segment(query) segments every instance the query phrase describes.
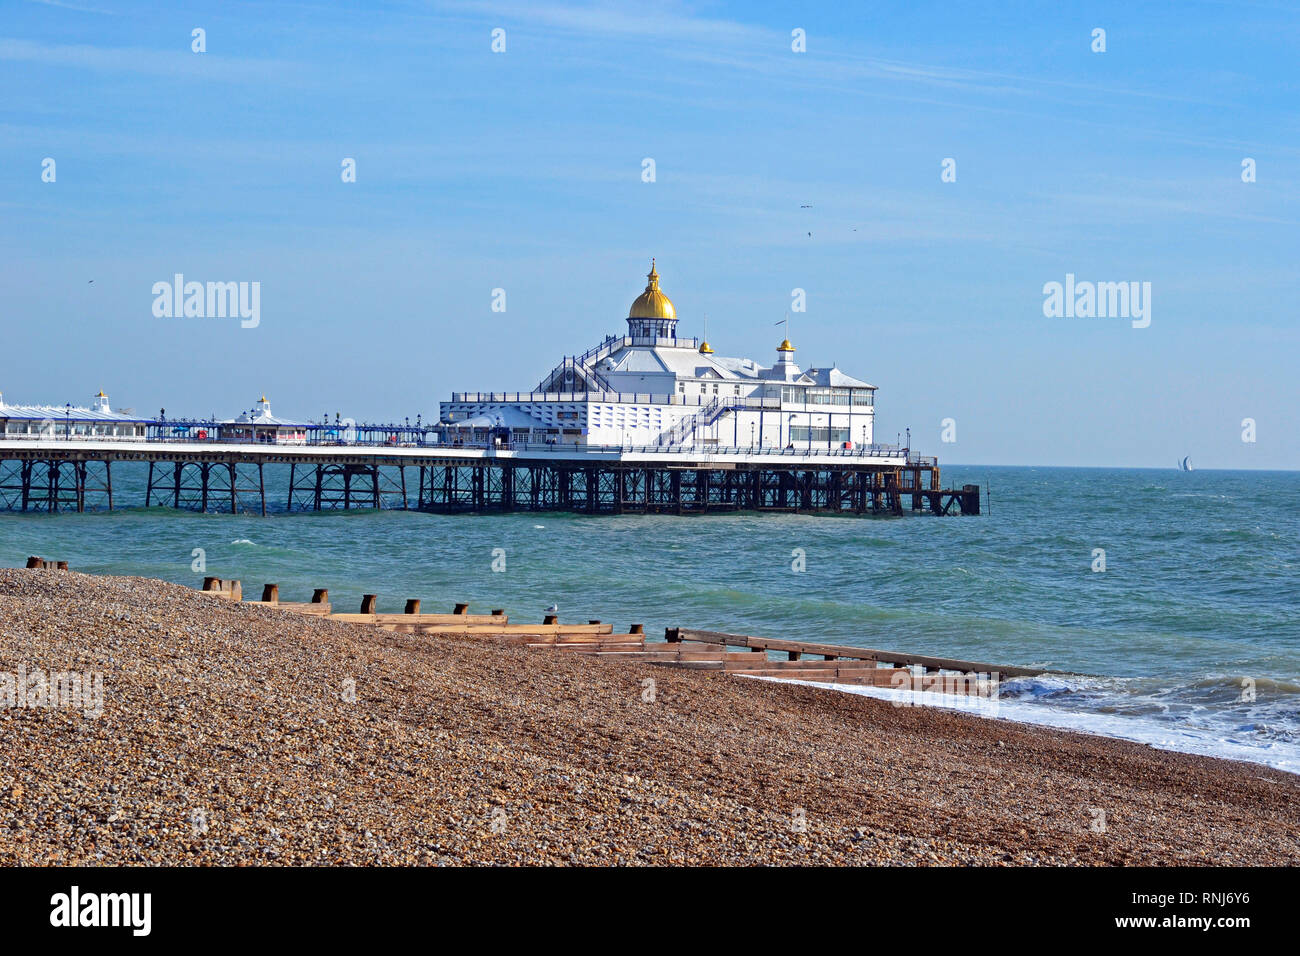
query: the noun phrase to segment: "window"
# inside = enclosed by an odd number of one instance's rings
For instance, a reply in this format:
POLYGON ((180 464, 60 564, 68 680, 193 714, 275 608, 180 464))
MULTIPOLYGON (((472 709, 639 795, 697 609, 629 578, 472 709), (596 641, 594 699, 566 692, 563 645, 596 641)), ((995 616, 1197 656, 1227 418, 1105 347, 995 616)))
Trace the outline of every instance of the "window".
POLYGON ((719 388, 718 384, 715 383, 713 386, 713 394, 716 395, 719 393, 719 388))
POLYGON ((850 440, 850 435, 848 427, 835 427, 829 429, 825 427, 792 426, 790 430, 790 440, 794 442, 809 442, 813 444, 841 444, 850 440))
POLYGON ((842 388, 809 388, 807 392, 807 404, 825 405, 846 406, 850 405, 850 390, 842 388))

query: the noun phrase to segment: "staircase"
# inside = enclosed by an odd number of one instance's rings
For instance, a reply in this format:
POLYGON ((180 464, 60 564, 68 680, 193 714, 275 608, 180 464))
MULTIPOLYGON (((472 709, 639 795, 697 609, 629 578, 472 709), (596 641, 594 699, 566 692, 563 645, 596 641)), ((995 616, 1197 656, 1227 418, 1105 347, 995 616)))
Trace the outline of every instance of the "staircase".
POLYGON ((719 398, 715 398, 693 415, 682 419, 672 426, 662 432, 658 439, 658 445, 669 445, 686 444, 688 439, 693 439, 698 430, 710 426, 724 413, 737 405, 732 402, 726 402, 719 398))
POLYGON ((598 345, 579 356, 565 358, 540 382, 536 390, 540 392, 585 391, 596 391, 611 392, 618 391, 593 368, 595 364, 626 344, 627 338, 623 336, 609 336, 598 345), (563 388, 566 377, 583 385, 583 389, 563 388))

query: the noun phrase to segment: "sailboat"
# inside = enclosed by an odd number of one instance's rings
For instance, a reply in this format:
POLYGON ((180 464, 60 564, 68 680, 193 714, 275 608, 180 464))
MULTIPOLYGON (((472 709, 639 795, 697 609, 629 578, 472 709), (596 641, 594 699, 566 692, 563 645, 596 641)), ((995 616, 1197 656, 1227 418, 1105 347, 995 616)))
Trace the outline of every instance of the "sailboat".
POLYGON ((1193 470, 1190 464, 1190 457, 1186 456, 1181 461, 1177 463, 1177 467, 1182 471, 1189 472, 1193 470))

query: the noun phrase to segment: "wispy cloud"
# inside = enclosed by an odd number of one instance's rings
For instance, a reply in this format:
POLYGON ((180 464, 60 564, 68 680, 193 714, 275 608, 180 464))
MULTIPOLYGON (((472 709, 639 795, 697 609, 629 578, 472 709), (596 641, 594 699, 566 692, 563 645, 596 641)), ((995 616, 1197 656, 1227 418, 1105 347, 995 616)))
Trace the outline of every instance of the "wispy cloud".
POLYGON ((0 38, 0 59, 108 73, 130 73, 160 76, 201 78, 207 80, 239 82, 273 82, 279 84, 301 80, 305 74, 303 66, 290 61, 231 57, 208 53, 195 54, 185 50, 162 50, 132 47, 98 47, 85 44, 59 45, 12 38, 0 38))
POLYGON ((114 16, 121 15, 114 11, 72 3, 64 2, 64 0, 25 0, 25 2, 46 6, 59 8, 77 12, 114 16))

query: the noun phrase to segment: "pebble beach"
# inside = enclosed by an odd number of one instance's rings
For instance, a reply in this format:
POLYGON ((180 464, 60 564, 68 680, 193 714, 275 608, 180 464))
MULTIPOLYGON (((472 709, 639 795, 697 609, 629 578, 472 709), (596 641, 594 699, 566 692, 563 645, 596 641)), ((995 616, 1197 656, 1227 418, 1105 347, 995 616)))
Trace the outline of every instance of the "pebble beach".
POLYGON ((1300 777, 1260 766, 1152 749, 1143 745, 790 685, 508 646, 481 638, 410 635, 239 604, 154 579, 0 569, 0 672, 68 671, 103 675, 103 710, 97 717, 67 706, 0 707, 0 863, 7 865, 1163 865, 1300 864, 1300 777))

